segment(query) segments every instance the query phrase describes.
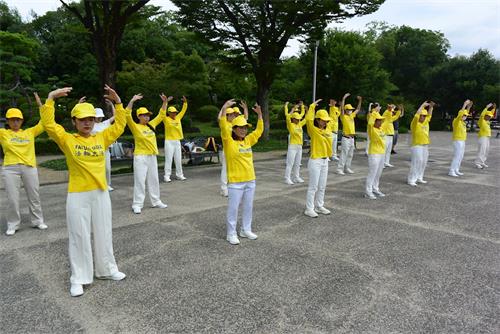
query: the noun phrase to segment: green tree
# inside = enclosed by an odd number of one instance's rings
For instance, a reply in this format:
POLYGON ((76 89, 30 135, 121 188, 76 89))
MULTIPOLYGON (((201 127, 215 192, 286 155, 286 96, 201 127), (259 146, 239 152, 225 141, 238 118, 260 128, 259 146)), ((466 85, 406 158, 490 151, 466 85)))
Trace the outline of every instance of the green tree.
POLYGON ((304 37, 319 36, 329 22, 354 16, 367 14, 376 11, 385 0, 351 0, 341 1, 325 0, 291 1, 265 0, 239 1, 207 0, 192 1, 172 0, 178 7, 182 23, 188 27, 202 34, 208 39, 221 46, 232 50, 236 57, 244 57, 250 65, 257 84, 257 101, 263 107, 265 126, 264 138, 268 138, 269 128, 269 118, 268 105, 269 91, 277 73, 280 57, 290 38, 299 36, 304 37))
POLYGON ((11 9, 5 1, 0 1, 0 31, 21 32, 23 29, 24 24, 19 13, 16 9, 11 9))

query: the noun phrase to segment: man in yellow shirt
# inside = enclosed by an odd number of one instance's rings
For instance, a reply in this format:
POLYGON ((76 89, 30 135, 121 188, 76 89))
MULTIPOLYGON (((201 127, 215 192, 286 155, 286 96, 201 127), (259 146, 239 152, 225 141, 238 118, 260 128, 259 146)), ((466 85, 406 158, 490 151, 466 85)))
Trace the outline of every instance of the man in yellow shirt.
POLYGON ((303 132, 303 127, 307 121, 301 118, 305 115, 305 111, 304 104, 301 102, 293 107, 291 113, 288 112, 288 106, 289 102, 286 102, 284 108, 286 120, 287 128, 289 132, 289 140, 286 160, 285 179, 285 183, 292 186, 294 182, 303 183, 304 181, 300 176, 300 166, 302 158, 303 132), (299 105, 301 109, 301 113, 297 113, 299 105), (293 181, 292 178, 292 169, 293 171, 293 181))
POLYGON ((6 113, 7 124, 9 125, 9 129, 0 129, 0 143, 3 149, 4 157, 2 172, 7 198, 6 218, 7 222, 7 228, 6 235, 10 236, 15 234, 19 227, 21 222, 21 218, 19 202, 19 194, 21 182, 22 182, 27 195, 30 214, 30 218, 32 226, 42 230, 48 227, 44 222, 40 200, 38 173, 36 165, 35 147, 34 143, 37 136, 41 134, 44 130, 42 123, 40 121, 36 126, 23 130, 21 127, 24 121, 22 111, 16 108, 9 108, 6 113))
POLYGON ((357 95, 358 104, 355 110, 351 104, 345 104, 346 98, 350 96, 350 93, 346 93, 343 97, 341 103, 341 114, 340 118, 342 123, 343 129, 341 144, 341 156, 339 161, 337 170, 337 174, 344 175, 346 172, 350 174, 354 173, 351 168, 351 164, 354 152, 355 128, 355 118, 361 109, 362 97, 357 95))
POLYGON ((489 151, 491 134, 490 121, 494 117, 496 109, 496 103, 489 103, 486 107, 482 112, 479 119, 478 123, 479 129, 478 135, 479 139, 478 144, 478 151, 477 156, 475 160, 475 166, 480 169, 489 167, 486 163, 489 151))
POLYGON ((386 195, 379 190, 379 181, 384 167, 385 147, 385 132, 381 129, 384 119, 384 117, 380 115, 380 105, 378 105, 372 109, 371 115, 368 124, 367 134, 371 140, 368 149, 368 164, 369 168, 366 181, 365 192, 365 196, 370 199, 377 199, 376 196, 383 197, 386 195))
POLYGON ((332 120, 328 123, 331 128, 332 132, 332 155, 331 159, 335 161, 339 160, 337 153, 338 139, 338 127, 339 129, 338 122, 340 114, 340 110, 337 106, 337 101, 333 99, 330 99, 329 106, 329 116, 332 120))
POLYGON ((464 155, 466 136, 467 138, 467 129, 465 121, 469 114, 472 105, 472 101, 466 100, 463 104, 462 109, 458 113, 452 123, 453 131, 453 140, 454 154, 448 175, 453 177, 457 177, 463 175, 460 171, 460 166, 464 155))
POLYGON ((182 154, 180 140, 184 138, 183 136, 182 125, 181 121, 187 110, 188 105, 186 97, 182 96, 183 105, 180 112, 173 106, 169 107, 167 111, 167 117, 164 118, 165 134, 165 149, 164 182, 171 182, 172 161, 175 163, 176 177, 179 180, 187 180, 183 173, 182 164, 182 154))
POLYGON ((393 145, 394 136, 395 136, 394 122, 404 115, 404 109, 402 105, 397 107, 393 104, 389 104, 382 116, 384 119, 381 129, 383 130, 386 136, 385 141, 386 148, 385 149, 385 156, 384 167, 394 167, 390 162, 391 153, 393 145))
POLYGON ((433 107, 435 103, 426 101, 420 106, 411 123, 412 140, 411 153, 411 162, 410 169, 407 181, 410 186, 417 186, 417 182, 424 184, 427 183, 423 178, 428 158, 428 145, 430 144, 429 125, 432 115, 433 107))

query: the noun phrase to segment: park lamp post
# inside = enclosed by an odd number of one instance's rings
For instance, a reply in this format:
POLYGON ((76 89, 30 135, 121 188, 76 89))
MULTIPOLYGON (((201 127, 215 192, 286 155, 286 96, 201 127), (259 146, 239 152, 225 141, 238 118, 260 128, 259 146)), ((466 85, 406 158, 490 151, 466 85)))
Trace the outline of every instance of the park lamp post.
POLYGON ((313 75, 313 93, 312 102, 316 101, 316 83, 317 65, 317 55, 319 43, 319 39, 315 44, 314 58, 313 75))

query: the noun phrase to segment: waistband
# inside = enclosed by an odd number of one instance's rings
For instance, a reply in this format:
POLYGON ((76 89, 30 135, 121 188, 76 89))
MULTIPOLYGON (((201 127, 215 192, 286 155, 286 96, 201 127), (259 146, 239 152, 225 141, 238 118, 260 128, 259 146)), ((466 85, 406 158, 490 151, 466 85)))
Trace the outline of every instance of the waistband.
POLYGON ((342 135, 342 137, 353 139, 354 139, 354 136, 350 136, 342 135))

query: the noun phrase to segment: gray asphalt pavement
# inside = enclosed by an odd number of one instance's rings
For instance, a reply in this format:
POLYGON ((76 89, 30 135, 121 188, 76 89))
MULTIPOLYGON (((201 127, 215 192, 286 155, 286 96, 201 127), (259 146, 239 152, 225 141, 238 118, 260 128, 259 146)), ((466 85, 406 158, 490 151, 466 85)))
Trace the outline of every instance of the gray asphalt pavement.
POLYGON ((433 132, 426 178, 430 183, 413 188, 405 183, 409 167, 409 149, 404 135, 391 162, 397 167, 383 170, 381 189, 388 197, 374 201, 362 198, 368 161, 361 150, 354 155, 354 175, 340 176, 335 173, 336 164, 331 162, 325 203, 333 214, 313 219, 303 216, 307 184, 307 157, 304 153, 302 173, 306 184, 290 186, 283 183, 284 152, 264 155, 255 163, 257 179, 253 229, 260 237, 254 241, 243 239, 240 246, 231 246, 225 239, 225 215, 227 200, 219 195, 219 165, 185 169, 188 180, 161 184, 162 199, 170 206, 166 209, 151 209, 148 200, 141 216, 131 212, 133 176, 127 175, 113 176, 113 231, 115 255, 120 269, 129 276, 122 282, 95 280, 80 298, 70 298, 65 215, 66 182, 41 186, 42 204, 49 230, 41 231, 29 228, 27 209, 23 211, 23 226, 13 237, 4 236, 5 218, 1 219, 0 252, 0 333, 498 333, 500 314, 500 140, 492 139, 488 170, 478 170, 473 167, 477 141, 475 134, 469 135, 462 170, 466 175, 458 179, 447 176, 452 150, 450 133, 433 132))

